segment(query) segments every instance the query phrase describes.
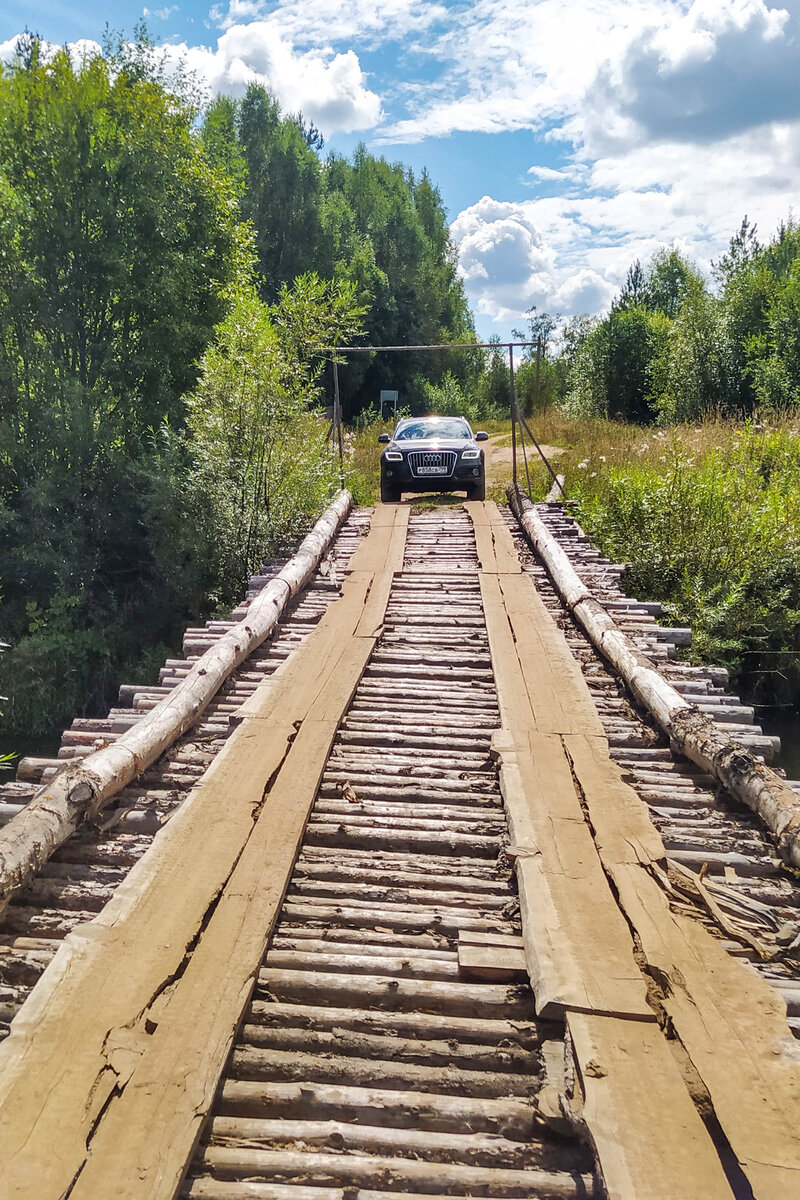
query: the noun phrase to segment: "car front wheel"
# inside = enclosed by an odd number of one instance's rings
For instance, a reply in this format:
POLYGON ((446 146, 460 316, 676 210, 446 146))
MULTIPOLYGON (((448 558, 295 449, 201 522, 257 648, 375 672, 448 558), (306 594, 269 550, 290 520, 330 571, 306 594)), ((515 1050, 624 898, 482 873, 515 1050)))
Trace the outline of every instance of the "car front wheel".
POLYGON ((485 501, 486 497, 486 485, 485 478, 467 488, 467 498, 470 500, 485 501))
POLYGON ((388 483, 382 479, 381 481, 380 494, 381 501, 385 503, 395 503, 399 502, 401 494, 399 488, 388 483))

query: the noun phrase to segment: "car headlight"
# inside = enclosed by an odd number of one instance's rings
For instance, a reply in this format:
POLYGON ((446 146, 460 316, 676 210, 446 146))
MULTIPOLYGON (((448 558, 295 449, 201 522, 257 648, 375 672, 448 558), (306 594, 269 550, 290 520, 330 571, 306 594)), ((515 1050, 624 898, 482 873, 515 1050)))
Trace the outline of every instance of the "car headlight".
POLYGON ((393 462, 403 462, 403 457, 402 453, 395 451, 386 451, 384 456, 386 461, 393 462))
POLYGON ((479 459, 481 451, 477 449, 468 449, 463 451, 462 452, 462 460, 474 460, 479 459))

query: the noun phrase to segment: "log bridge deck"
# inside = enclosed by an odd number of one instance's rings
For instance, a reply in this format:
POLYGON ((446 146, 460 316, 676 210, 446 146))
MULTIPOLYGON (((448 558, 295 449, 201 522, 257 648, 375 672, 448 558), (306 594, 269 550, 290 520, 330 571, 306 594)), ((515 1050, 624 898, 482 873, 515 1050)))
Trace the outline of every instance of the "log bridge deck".
MULTIPOLYGON (((172 744, 133 777, 119 766, 133 737, 206 671, 204 664, 238 633, 282 573, 266 572, 230 620, 187 633, 184 660, 167 663, 159 688, 122 688, 121 706, 101 721, 75 721, 56 760, 25 760, 16 781, 0 789, 0 867, 13 860, 0 943, 0 1197, 34 1200, 169 1200, 420 1200, 422 1196, 643 1200, 796 1200, 800 1194, 800 981, 797 874, 783 865, 788 817, 775 835, 702 767, 681 757, 589 643, 509 510, 474 503, 417 514, 402 504, 337 514, 331 551, 266 640, 240 661, 172 744), (96 783, 87 818, 57 837, 48 808, 63 779, 113 760, 117 791, 96 783), (52 823, 27 868, 19 866, 27 816, 52 823)), ((687 634, 656 625, 657 608, 623 596, 619 569, 600 557, 562 506, 544 504, 533 516, 581 578, 581 585, 658 673, 733 739, 738 772, 775 749, 737 699, 724 694, 725 673, 674 659, 687 634)), ((773 794, 794 794, 766 772, 773 794)))

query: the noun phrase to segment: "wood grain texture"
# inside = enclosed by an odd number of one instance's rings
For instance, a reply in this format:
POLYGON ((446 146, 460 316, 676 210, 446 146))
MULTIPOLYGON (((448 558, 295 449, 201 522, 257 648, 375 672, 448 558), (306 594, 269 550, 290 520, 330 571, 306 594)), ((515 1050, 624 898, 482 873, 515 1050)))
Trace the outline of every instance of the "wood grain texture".
MULTIPOLYGON (((345 580, 342 594, 291 658, 255 692, 244 717, 195 791, 135 867, 102 914, 67 937, 0 1049, 0 1195, 42 1200, 63 1196, 77 1178, 72 1195, 107 1197, 110 1178, 121 1195, 172 1197, 258 969, 273 910, 277 912, 331 741, 375 641, 356 633, 376 575, 359 569, 345 580), (267 913, 253 918, 257 904, 267 904, 267 913)), ((398 539, 384 541, 397 554, 398 539)))
POLYGON ((631 928, 610 884, 609 861, 646 866, 664 857, 663 846, 641 802, 624 782, 611 760, 594 701, 564 637, 546 611, 529 577, 482 571, 481 585, 503 726, 493 740, 510 829, 509 856, 515 859, 527 962, 539 1014, 566 1018, 584 1091, 582 1115, 595 1146, 609 1197, 619 1200, 684 1200, 693 1195, 731 1199, 731 1190, 715 1151, 648 1002, 643 976, 635 958, 631 928), (627 831, 632 817, 636 832, 627 831))
POLYGON ((567 1019, 583 1100, 583 1116, 600 1161, 609 1200, 732 1200, 733 1194, 699 1114, 687 1095, 686 1086, 659 1027, 602 1015, 570 1012, 567 1019))

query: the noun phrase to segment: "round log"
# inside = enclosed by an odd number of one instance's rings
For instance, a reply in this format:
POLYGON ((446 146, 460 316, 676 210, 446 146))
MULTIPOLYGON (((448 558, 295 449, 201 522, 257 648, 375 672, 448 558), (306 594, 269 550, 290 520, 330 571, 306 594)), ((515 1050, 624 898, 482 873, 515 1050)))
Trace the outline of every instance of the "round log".
POLYGON ((252 601, 244 619, 219 638, 215 645, 194 662, 175 688, 133 726, 112 743, 86 757, 72 760, 39 790, 27 806, 0 831, 0 912, 85 818, 96 815, 111 798, 149 766, 190 727, 195 724, 226 679, 272 632, 289 599, 305 585, 332 543, 353 502, 348 491, 339 494, 302 543, 295 555, 252 601))
POLYGON ((658 671, 651 660, 639 651, 629 637, 620 630, 609 612, 596 600, 530 502, 509 487, 508 494, 513 511, 543 561, 559 593, 595 647, 620 674, 638 701, 649 711, 677 749, 720 782, 728 792, 760 816, 774 836, 780 858, 795 869, 800 869, 800 799, 774 771, 756 759, 752 753, 718 729, 712 719, 677 691, 658 671))

